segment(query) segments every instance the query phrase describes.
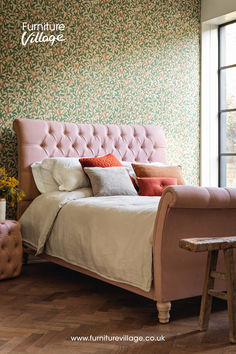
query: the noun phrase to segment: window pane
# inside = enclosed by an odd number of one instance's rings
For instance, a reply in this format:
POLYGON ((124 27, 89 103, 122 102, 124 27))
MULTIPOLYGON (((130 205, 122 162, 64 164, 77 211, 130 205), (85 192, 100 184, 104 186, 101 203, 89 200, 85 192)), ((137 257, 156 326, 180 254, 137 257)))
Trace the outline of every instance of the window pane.
POLYGON ((232 68, 230 68, 221 70, 220 85, 220 97, 221 109, 235 109, 236 107, 236 67, 232 68))
POLYGON ((221 152, 226 153, 236 153, 236 113, 235 111, 233 112, 221 113, 220 121, 221 123, 221 152))
POLYGON ((220 64, 221 66, 225 66, 229 65, 236 64, 236 22, 231 24, 224 26, 220 28, 220 43, 221 51, 220 55, 221 57, 220 64))
POLYGON ((224 187, 224 186, 231 187, 236 187, 236 156, 222 156, 221 159, 221 186, 224 187))

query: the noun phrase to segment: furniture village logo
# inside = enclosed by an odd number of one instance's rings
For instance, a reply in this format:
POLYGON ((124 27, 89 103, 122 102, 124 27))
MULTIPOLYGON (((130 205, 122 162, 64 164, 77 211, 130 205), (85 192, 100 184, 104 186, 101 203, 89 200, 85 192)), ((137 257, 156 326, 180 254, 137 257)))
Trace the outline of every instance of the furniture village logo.
POLYGON ((59 31, 61 32, 65 30, 65 25, 63 24, 51 24, 47 23, 39 24, 30 24, 26 22, 22 23, 23 34, 22 32, 21 42, 24 47, 28 44, 39 43, 50 42, 52 47, 56 41, 61 42, 66 40, 66 38, 64 38, 64 33, 58 33, 59 31), (46 32, 47 34, 44 33, 46 32))

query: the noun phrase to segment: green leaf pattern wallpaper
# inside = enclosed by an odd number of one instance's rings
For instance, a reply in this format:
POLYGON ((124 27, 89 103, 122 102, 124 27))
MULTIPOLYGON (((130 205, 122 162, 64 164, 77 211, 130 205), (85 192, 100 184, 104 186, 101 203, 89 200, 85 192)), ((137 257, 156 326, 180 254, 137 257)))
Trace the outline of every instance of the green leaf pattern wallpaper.
POLYGON ((12 126, 14 118, 25 118, 87 123, 138 124, 160 124, 164 129, 168 144, 168 163, 182 165, 184 175, 191 184, 199 184, 199 129, 200 115, 199 111, 200 91, 200 0, 58 0, 1 0, 1 77, 0 81, 1 89, 0 114, 1 138, 3 149, 1 156, 1 166, 5 166, 10 174, 16 175, 16 141, 12 126), (65 24, 64 37, 66 41, 52 43, 27 43, 24 47, 21 42, 23 21, 29 24, 65 24))

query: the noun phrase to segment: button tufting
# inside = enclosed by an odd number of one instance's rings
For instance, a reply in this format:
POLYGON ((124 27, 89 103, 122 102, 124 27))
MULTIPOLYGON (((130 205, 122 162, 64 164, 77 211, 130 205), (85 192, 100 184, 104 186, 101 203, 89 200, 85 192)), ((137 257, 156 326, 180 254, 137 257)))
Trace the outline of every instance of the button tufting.
POLYGON ((21 236, 19 227, 18 223, 10 220, 6 221, 8 228, 2 228, 2 224, 0 224, 1 234, 0 245, 0 249, 2 256, 2 261, 0 265, 0 278, 3 279, 7 278, 14 277, 19 274, 21 270, 22 260, 22 249, 21 236))

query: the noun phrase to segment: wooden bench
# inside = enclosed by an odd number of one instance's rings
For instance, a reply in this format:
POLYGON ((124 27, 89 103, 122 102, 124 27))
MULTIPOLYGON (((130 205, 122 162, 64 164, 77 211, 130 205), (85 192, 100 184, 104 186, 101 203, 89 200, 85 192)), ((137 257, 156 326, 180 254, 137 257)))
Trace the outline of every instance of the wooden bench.
POLYGON ((203 290, 199 322, 199 327, 200 331, 208 330, 208 326, 212 303, 212 298, 213 296, 227 301, 228 306, 229 326, 229 338, 231 343, 236 343, 236 284, 234 264, 233 253, 233 249, 236 248, 236 236, 232 237, 212 238, 181 239, 179 244, 181 248, 194 252, 199 252, 208 251, 208 256, 203 290), (224 254, 224 258, 225 272, 223 273, 216 271, 217 262, 219 250, 223 250, 224 254), (223 292, 214 290, 214 285, 215 279, 226 280, 226 292, 223 292))

